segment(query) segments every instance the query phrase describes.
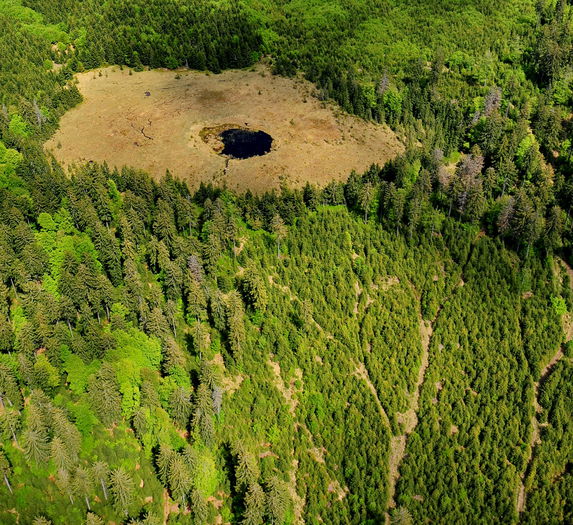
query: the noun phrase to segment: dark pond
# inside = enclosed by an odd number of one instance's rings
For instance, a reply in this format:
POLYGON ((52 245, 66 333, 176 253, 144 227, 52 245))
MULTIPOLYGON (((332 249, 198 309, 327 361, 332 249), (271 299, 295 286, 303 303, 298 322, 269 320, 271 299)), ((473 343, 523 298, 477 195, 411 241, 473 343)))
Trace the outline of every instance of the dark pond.
POLYGON ((224 148, 221 153, 237 159, 244 159, 255 156, 265 155, 270 151, 273 139, 270 135, 262 131, 254 131, 242 129, 228 129, 220 133, 224 148))

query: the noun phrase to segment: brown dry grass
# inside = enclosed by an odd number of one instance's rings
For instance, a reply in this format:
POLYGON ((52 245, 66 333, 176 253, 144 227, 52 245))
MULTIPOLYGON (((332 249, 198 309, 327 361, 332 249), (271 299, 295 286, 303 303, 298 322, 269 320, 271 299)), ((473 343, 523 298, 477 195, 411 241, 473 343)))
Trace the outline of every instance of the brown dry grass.
POLYGON ((215 75, 200 72, 155 70, 134 73, 114 67, 77 75, 78 85, 85 101, 62 117, 59 130, 45 145, 64 165, 87 161, 106 162, 111 166, 121 167, 125 165, 146 170, 157 178, 167 170, 196 187, 201 181, 225 184, 229 188, 259 192, 280 186, 282 181, 292 186, 301 186, 307 181, 321 185, 335 179, 344 180, 352 170, 363 171, 373 163, 382 164, 405 149, 393 132, 384 126, 373 124, 343 113, 336 106, 322 102, 312 96, 314 86, 301 79, 288 79, 271 75, 262 64, 253 70, 234 70, 215 75), (200 136, 201 130, 228 124, 264 130, 274 138, 272 151, 268 155, 242 160, 230 160, 217 154, 200 136))

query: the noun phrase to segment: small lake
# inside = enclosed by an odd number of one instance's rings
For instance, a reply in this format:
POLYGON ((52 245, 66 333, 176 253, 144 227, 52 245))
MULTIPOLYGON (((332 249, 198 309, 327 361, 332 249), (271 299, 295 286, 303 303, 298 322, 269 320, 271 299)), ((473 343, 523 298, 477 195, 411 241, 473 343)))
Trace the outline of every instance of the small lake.
POLYGON ((270 152, 273 140, 270 135, 262 131, 255 131, 237 128, 233 128, 222 131, 219 135, 224 145, 221 154, 229 156, 236 159, 244 159, 256 156, 261 156, 270 152))

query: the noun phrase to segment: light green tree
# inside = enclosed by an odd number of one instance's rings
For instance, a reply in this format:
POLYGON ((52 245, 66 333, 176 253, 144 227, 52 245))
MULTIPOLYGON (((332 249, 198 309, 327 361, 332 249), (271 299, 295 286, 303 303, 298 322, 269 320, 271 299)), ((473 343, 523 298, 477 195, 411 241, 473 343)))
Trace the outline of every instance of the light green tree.
POLYGON ((269 489, 267 493, 267 506, 271 522, 274 524, 283 524, 285 519, 286 513, 288 508, 289 500, 285 483, 281 479, 276 476, 270 478, 268 483, 269 489))
POLYGON ((101 485, 103 495, 105 500, 109 499, 107 490, 109 479, 109 474, 110 470, 108 464, 103 461, 98 461, 92 465, 92 475, 95 483, 101 485))
POLYGON ((89 511, 91 510, 90 501, 89 499, 93 489, 93 479, 88 470, 82 467, 78 467, 74 474, 73 481, 74 491, 77 496, 83 498, 89 511))
POLYGON ((394 525, 412 525, 413 521, 412 517, 410 513, 406 507, 402 506, 397 508, 392 512, 391 523, 394 525))
POLYGON ((85 525, 104 525, 104 520, 96 514, 92 512, 88 512, 85 525))
POLYGON ((265 503, 266 503, 264 491, 258 483, 254 483, 250 485, 245 497, 245 511, 242 523, 244 525, 260 525, 264 523, 265 503))
POLYGON ((179 454, 175 454, 172 458, 170 463, 168 476, 169 480, 169 484, 173 498, 183 504, 186 503, 188 493, 191 488, 191 482, 192 482, 189 470, 185 459, 179 454))
POLYGON ((36 516, 33 521, 32 524, 33 525, 52 525, 52 521, 47 518, 43 516, 36 516))
POLYGON ((134 494, 134 485, 133 480, 129 473, 121 467, 112 470, 110 476, 110 487, 114 505, 117 511, 127 516, 129 507, 132 502, 134 494))
POLYGON ((29 429, 24 432, 23 438, 24 444, 24 451, 28 460, 40 464, 44 462, 48 459, 50 452, 47 436, 44 432, 40 430, 29 429))

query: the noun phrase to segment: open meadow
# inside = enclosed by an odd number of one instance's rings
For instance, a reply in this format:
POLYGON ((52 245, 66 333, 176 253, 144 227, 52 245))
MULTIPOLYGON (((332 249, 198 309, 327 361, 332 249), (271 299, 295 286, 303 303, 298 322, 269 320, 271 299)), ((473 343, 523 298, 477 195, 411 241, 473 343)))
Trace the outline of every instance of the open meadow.
POLYGON ((134 73, 117 67, 77 74, 78 87, 84 98, 83 102, 62 117, 59 130, 45 146, 64 165, 88 161, 103 162, 116 167, 128 166, 144 169, 159 179, 167 170, 196 187, 202 182, 212 182, 234 189, 261 192, 285 183, 292 186, 302 186, 307 181, 321 185, 333 180, 344 180, 352 170, 362 172, 372 164, 382 165, 405 149, 396 136, 387 126, 371 123, 344 113, 332 104, 322 102, 313 96, 313 85, 307 82, 273 76, 263 65, 251 70, 232 70, 216 75, 201 72, 154 70, 134 73), (218 154, 211 142, 204 139, 206 129, 229 125, 264 130, 274 138, 270 154, 242 160, 230 159, 218 154))

